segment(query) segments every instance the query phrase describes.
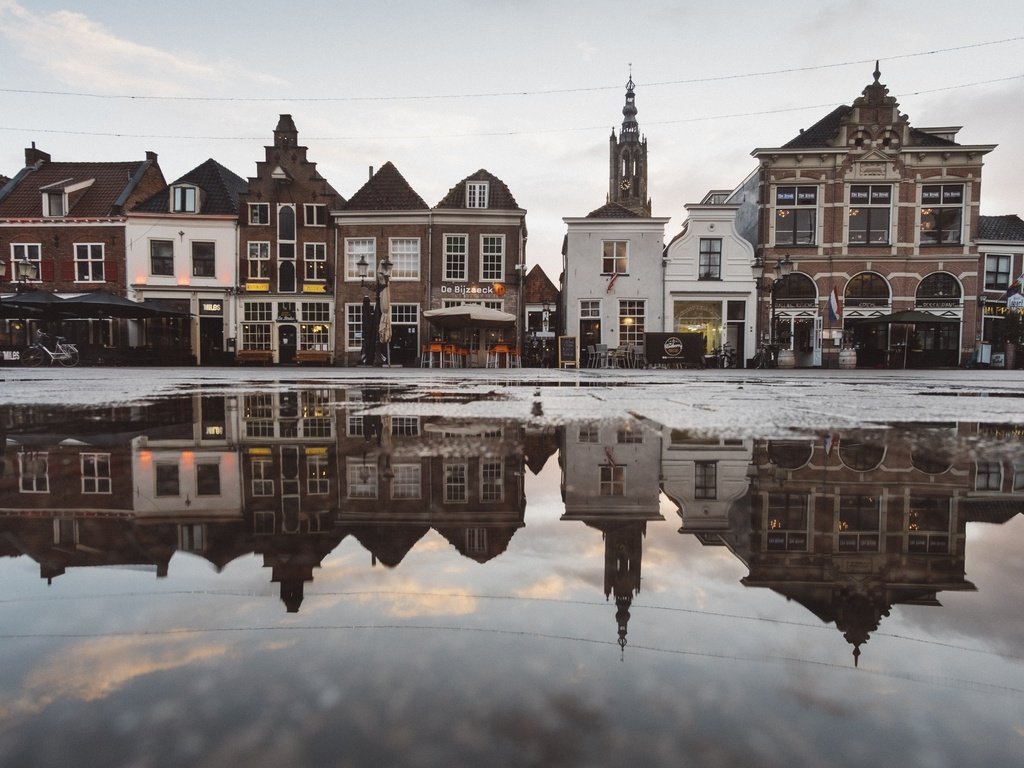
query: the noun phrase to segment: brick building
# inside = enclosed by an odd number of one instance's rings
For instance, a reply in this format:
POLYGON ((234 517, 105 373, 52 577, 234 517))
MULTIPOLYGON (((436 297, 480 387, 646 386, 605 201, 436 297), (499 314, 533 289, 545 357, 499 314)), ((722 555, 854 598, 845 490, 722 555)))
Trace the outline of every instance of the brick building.
POLYGON ((797 366, 836 365, 841 347, 855 348, 859 367, 923 367, 956 366, 974 355, 978 322, 978 231, 983 159, 995 145, 962 145, 955 141, 959 127, 914 128, 881 81, 877 66, 872 81, 850 106, 840 106, 781 147, 754 149, 759 165, 758 255, 769 268, 787 255, 795 265, 792 273, 768 286, 762 298, 760 327, 781 347, 793 351, 797 366), (829 312, 829 297, 834 288, 839 302, 829 312), (920 314, 892 317, 908 309, 920 314))

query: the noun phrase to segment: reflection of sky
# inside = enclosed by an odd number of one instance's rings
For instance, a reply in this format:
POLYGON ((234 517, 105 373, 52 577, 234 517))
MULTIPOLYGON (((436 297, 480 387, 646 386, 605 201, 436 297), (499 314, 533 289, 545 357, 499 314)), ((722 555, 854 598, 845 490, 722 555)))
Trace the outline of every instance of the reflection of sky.
POLYGON ((316 569, 299 614, 286 614, 259 556, 241 556, 217 575, 202 559, 178 553, 165 580, 149 572, 115 568, 73 569, 47 586, 27 558, 0 560, 0 683, 0 765, 424 765, 481 763, 531 765, 870 765, 945 766, 1014 764, 1020 755, 1024 693, 1020 599, 1024 521, 1019 516, 1004 526, 971 524, 965 565, 979 592, 939 594, 943 607, 896 606, 864 647, 858 670, 839 631, 772 591, 741 586, 746 569, 725 547, 702 547, 695 537, 678 534, 679 518, 663 499, 663 521, 647 523, 641 592, 633 599, 626 650, 616 644, 615 604, 604 599, 604 549, 600 530, 562 519, 558 462, 553 456, 539 476, 526 475, 527 518, 504 554, 482 565, 461 555, 435 531, 425 535, 396 569, 371 565, 370 554, 349 536, 316 569))

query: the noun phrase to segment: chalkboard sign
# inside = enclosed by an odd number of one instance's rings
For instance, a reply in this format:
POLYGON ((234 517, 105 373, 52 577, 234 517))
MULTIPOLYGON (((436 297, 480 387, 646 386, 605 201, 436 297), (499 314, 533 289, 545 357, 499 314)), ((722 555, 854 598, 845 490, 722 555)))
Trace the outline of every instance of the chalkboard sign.
POLYGON ((558 364, 559 368, 578 367, 578 341, 576 336, 558 336, 558 364))

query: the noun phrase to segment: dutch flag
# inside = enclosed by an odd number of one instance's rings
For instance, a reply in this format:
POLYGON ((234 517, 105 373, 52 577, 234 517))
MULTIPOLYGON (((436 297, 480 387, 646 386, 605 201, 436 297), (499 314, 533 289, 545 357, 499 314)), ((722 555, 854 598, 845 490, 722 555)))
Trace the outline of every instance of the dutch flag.
POLYGON ((835 323, 841 320, 842 310, 837 289, 833 287, 829 295, 828 302, 828 311, 831 322, 835 323))

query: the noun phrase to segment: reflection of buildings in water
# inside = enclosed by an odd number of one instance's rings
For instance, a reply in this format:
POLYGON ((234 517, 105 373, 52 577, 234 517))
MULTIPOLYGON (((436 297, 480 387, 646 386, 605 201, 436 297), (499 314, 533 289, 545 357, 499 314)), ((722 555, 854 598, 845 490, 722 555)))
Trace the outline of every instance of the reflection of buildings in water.
POLYGON ((730 510, 733 503, 747 494, 749 487, 748 469, 752 455, 752 441, 691 433, 680 430, 669 430, 663 437, 661 488, 669 499, 676 504, 681 523, 680 532, 697 534, 727 530, 730 526, 730 510))
POLYGON ((626 422, 590 422, 567 425, 564 429, 560 458, 562 465, 562 493, 566 508, 561 520, 580 521, 601 531, 605 547, 604 587, 606 598, 614 595, 619 646, 626 646, 631 604, 641 585, 642 540, 646 533, 647 522, 663 520, 659 510, 659 482, 661 462, 661 435, 638 421, 626 422))
POLYGON ((750 494, 731 504, 728 529, 710 537, 724 543, 750 568, 743 585, 766 587, 800 603, 825 622, 834 621, 859 658, 860 648, 895 604, 938 605, 937 594, 943 591, 975 589, 965 578, 966 523, 976 519, 971 513, 971 475, 977 475, 976 462, 957 448, 973 437, 973 426, 937 425, 908 431, 891 430, 830 436, 814 442, 799 439, 756 442, 749 471, 750 494))

